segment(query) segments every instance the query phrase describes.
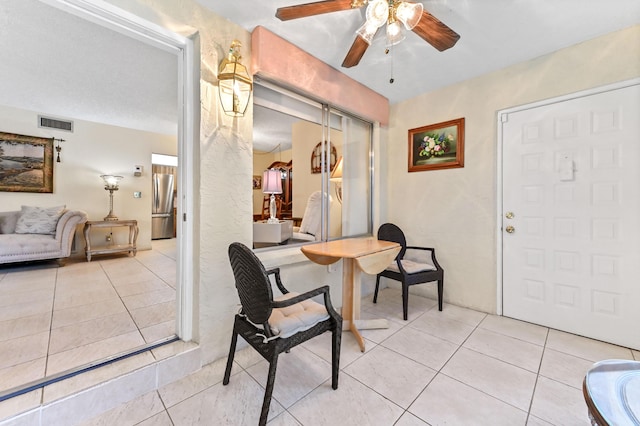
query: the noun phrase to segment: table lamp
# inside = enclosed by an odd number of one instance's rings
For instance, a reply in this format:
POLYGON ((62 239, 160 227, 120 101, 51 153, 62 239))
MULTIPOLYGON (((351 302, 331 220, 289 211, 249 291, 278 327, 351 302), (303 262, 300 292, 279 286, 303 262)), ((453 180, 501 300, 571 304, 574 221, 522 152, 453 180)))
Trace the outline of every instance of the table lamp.
POLYGON ((263 173, 263 193, 270 194, 270 198, 269 209, 270 216, 266 223, 279 223, 279 221, 276 217, 276 207, 275 194, 282 194, 282 179, 280 170, 275 169, 271 169, 267 170, 263 173))
POLYGON ((104 181, 105 185, 104 189, 109 191, 110 202, 109 205, 110 210, 108 215, 102 220, 106 221, 116 221, 120 219, 113 214, 113 192, 118 190, 119 181, 124 178, 123 176, 111 175, 102 175, 100 176, 104 181))

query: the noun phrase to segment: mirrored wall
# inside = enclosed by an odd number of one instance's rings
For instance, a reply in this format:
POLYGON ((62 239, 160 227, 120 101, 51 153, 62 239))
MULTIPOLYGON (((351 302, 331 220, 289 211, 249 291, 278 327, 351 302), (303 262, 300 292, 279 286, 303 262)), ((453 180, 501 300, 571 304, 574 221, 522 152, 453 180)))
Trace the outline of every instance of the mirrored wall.
POLYGON ((261 248, 304 243, 371 233, 371 189, 372 181, 371 176, 372 124, 324 104, 269 84, 262 83, 255 86, 254 95, 254 168, 253 191, 254 248, 261 248), (280 182, 274 189, 272 182, 264 172, 269 170, 277 170, 280 182), (270 204, 271 195, 274 191, 276 222, 271 219, 270 204))

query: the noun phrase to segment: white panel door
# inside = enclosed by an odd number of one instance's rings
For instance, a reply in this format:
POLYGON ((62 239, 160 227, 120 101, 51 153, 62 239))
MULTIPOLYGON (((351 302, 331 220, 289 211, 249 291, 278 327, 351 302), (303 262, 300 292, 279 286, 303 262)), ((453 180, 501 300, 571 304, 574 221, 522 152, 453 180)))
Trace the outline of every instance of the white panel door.
POLYGON ((640 350, 640 85, 627 87, 510 113, 503 120, 503 200, 502 223, 503 262, 503 315, 640 350))

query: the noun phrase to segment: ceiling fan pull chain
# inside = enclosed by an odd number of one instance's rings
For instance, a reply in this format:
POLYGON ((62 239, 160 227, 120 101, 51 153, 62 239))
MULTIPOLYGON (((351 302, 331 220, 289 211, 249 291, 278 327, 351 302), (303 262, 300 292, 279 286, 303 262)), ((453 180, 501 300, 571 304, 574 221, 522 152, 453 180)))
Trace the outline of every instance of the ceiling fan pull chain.
POLYGON ((387 54, 391 53, 391 57, 390 66, 391 67, 390 74, 390 78, 389 83, 392 84, 395 82, 393 75, 394 65, 393 56, 394 58, 393 51, 393 46, 392 46, 385 48, 385 54, 387 54))

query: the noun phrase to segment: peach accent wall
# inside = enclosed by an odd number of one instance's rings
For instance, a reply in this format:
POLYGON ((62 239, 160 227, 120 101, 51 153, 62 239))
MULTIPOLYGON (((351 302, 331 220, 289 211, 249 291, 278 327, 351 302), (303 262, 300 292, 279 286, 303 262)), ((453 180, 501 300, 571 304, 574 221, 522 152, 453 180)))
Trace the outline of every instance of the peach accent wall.
POLYGON ((321 100, 362 118, 387 126, 389 122, 390 107, 388 99, 359 83, 261 26, 257 26, 252 33, 252 70, 253 74, 283 85, 283 86, 299 90, 313 98, 321 97, 321 100))

